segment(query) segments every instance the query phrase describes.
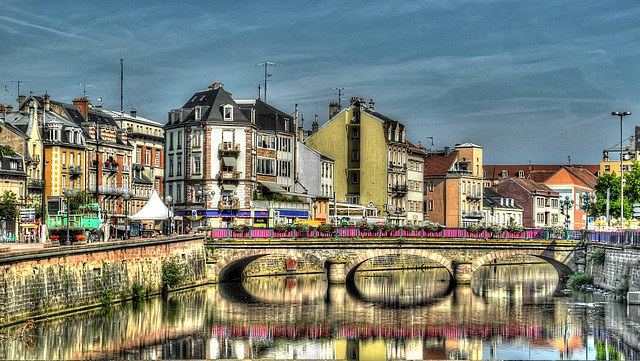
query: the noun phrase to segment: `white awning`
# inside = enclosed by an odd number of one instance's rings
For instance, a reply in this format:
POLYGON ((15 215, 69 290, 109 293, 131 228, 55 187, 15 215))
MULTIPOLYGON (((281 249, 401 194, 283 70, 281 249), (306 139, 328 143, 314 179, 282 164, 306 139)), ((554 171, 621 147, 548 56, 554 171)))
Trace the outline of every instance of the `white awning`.
POLYGON ((267 188, 270 192, 274 193, 283 194, 287 193, 287 191, 274 182, 263 181, 259 181, 260 184, 267 188))
POLYGON ((236 165, 237 163, 235 158, 233 157, 222 157, 224 165, 230 167, 236 167, 236 165))
POLYGON ((237 186, 232 184, 223 184, 222 186, 222 190, 225 191, 232 191, 232 192, 236 190, 237 186))

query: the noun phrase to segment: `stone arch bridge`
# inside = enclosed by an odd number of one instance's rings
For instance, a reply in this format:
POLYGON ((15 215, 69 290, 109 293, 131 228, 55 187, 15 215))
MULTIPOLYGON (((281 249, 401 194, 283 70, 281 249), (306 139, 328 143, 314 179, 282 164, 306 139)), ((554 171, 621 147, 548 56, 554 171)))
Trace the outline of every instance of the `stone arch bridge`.
POLYGON ((329 282, 334 283, 350 282, 359 266, 366 261, 380 256, 395 255, 412 255, 436 262, 448 270, 453 280, 458 283, 469 283, 475 271, 483 265, 504 257, 520 255, 537 257, 553 265, 562 279, 575 272, 584 264, 584 249, 576 241, 554 240, 534 240, 526 241, 482 239, 478 240, 442 239, 413 239, 404 238, 391 240, 369 239, 291 239, 216 240, 207 242, 208 273, 211 279, 218 282, 227 282, 242 279, 245 267, 259 258, 271 255, 281 255, 286 259, 303 260, 325 271, 329 282))

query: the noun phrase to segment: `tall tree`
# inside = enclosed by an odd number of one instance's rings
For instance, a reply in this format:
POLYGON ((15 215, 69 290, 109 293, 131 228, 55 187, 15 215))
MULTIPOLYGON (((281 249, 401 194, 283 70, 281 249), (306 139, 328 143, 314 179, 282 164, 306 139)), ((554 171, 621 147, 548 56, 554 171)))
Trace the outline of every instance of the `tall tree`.
POLYGON ((19 214, 18 203, 16 194, 12 192, 7 190, 3 194, 0 198, 0 219, 11 220, 17 218, 19 214))

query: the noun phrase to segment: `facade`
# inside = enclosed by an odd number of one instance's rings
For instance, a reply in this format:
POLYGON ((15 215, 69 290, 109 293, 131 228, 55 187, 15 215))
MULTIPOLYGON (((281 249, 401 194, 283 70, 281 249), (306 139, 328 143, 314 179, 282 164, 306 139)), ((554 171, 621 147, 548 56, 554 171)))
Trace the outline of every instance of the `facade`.
POLYGON ((491 188, 485 188, 483 191, 483 205, 485 224, 487 225, 500 225, 507 227, 512 221, 518 224, 522 224, 523 220, 523 215, 524 209, 516 203, 514 199, 505 197, 496 192, 491 188))
POLYGON ((329 214, 330 200, 333 196, 333 183, 334 163, 333 159, 309 147, 302 143, 298 143, 297 160, 298 168, 297 183, 294 190, 296 193, 309 194, 314 198, 312 219, 327 222, 329 219, 329 214))
POLYGON ((457 144, 454 151, 447 147, 442 151, 428 152, 424 162, 424 187, 425 221, 438 223, 447 227, 464 227, 472 223, 483 223, 484 214, 482 209, 483 173, 483 156, 482 147, 471 143, 457 144))
POLYGON ((407 223, 422 226, 424 222, 424 211, 423 207, 424 199, 424 178, 423 174, 424 170, 424 159, 426 155, 425 149, 421 146, 416 146, 411 144, 407 151, 407 208, 407 223))
MULTIPOLYGON (((25 148, 27 136, 22 132, 10 124, 4 122, 5 114, 4 105, 0 104, 0 146, 8 147, 12 150, 14 154, 5 154, 0 160, 0 198, 6 191, 15 194, 17 200, 24 208, 26 192, 27 176, 23 154, 25 154, 25 148)), ((23 219, 17 218, 13 221, 0 219, 0 240, 4 241, 12 239, 17 240, 24 240, 26 235, 30 233, 36 226, 35 219, 23 219)))
POLYGON ((348 108, 341 109, 337 103, 330 103, 330 120, 311 134, 305 141, 306 145, 334 159, 334 189, 336 201, 367 206, 372 205, 378 209, 378 214, 386 217, 387 221, 403 225, 407 220, 407 168, 409 143, 406 139, 405 126, 373 110, 373 100, 367 105, 363 99, 352 98, 348 108))
POLYGON ((546 228, 562 223, 560 212, 560 194, 544 184, 536 182, 531 180, 518 178, 510 178, 497 185, 496 191, 505 197, 513 198, 516 204, 520 205, 523 209, 523 214, 522 225, 527 228, 546 228))

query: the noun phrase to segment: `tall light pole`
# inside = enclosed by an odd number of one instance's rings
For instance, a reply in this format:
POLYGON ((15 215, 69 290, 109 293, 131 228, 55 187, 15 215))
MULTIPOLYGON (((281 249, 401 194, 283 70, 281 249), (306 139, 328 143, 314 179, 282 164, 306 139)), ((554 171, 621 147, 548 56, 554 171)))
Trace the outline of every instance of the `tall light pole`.
POLYGON ((623 194, 624 187, 623 184, 623 117, 626 116, 631 115, 631 112, 625 111, 627 112, 612 112, 612 115, 620 117, 620 174, 621 188, 620 201, 621 213, 620 217, 621 221, 621 228, 619 229, 624 229, 624 225, 623 221, 624 217, 623 209, 624 211, 623 194))
POLYGON ((124 241, 129 239, 128 232, 128 202, 132 197, 131 193, 126 192, 128 193, 123 193, 121 197, 122 197, 124 209, 125 217, 125 232, 123 237, 124 241))
POLYGON ((74 189, 64 189, 63 193, 67 199, 67 207, 66 228, 66 233, 65 246, 69 246, 71 245, 69 228, 70 226, 70 199, 78 194, 76 190, 74 189))

